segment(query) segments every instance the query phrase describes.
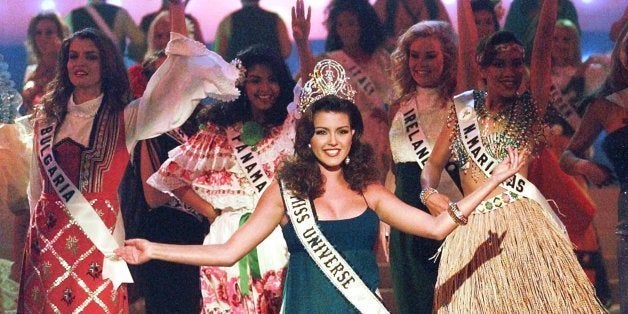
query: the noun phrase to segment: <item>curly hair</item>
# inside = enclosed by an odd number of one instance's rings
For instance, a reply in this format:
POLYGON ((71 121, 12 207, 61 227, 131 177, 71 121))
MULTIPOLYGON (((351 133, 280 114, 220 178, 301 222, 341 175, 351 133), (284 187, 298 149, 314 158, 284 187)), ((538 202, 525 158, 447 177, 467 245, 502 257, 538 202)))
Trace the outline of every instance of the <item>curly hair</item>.
POLYGON ((101 90, 104 94, 103 101, 103 105, 107 106, 114 111, 119 111, 124 109, 130 100, 130 85, 122 58, 112 41, 100 31, 92 28, 88 28, 83 30, 76 32, 62 43, 61 50, 57 63, 56 76, 49 85, 49 91, 42 99, 44 113, 47 117, 56 119, 58 123, 62 123, 67 112, 67 104, 69 99, 74 91, 74 86, 70 80, 67 65, 69 58, 69 52, 71 43, 76 39, 89 40, 93 42, 99 52, 101 73, 101 90))
MULTIPOLYGON (((292 77, 287 66, 281 56, 273 50, 263 45, 254 45, 240 52, 237 57, 242 63, 245 69, 250 69, 256 65, 264 65, 273 71, 273 74, 279 85, 280 89, 279 96, 271 108, 265 111, 266 117, 265 122, 267 127, 271 127, 279 125, 283 123, 287 115, 287 106, 293 99, 293 90, 296 83, 292 77)), ((209 122, 224 127, 228 127, 236 123, 248 121, 252 119, 252 112, 250 102, 245 92, 244 84, 238 86, 241 96, 233 102, 221 102, 214 105, 203 111, 199 120, 202 122, 209 122)))
POLYGON ((383 43, 385 39, 383 27, 374 9, 368 1, 364 0, 333 0, 326 9, 327 17, 325 22, 328 32, 325 44, 325 51, 331 51, 338 50, 343 48, 342 43, 337 31, 337 19, 340 14, 344 12, 348 12, 353 13, 357 16, 360 30, 360 35, 359 42, 362 49, 370 55, 374 53, 383 43))
POLYGON ((309 197, 313 199, 320 196, 324 193, 324 178, 321 173, 317 160, 309 145, 315 130, 314 116, 320 112, 346 113, 349 117, 351 129, 355 131, 352 137, 352 144, 349 153, 350 162, 342 165, 344 179, 348 182, 352 190, 360 192, 370 183, 377 182, 379 177, 375 166, 374 153, 370 145, 360 141, 364 128, 359 110, 352 102, 330 94, 312 103, 304 115, 298 122, 296 126, 296 135, 294 147, 296 155, 286 158, 276 177, 283 181, 288 189, 292 191, 298 197, 304 198, 309 197))
POLYGON ((37 24, 43 20, 48 20, 55 24, 56 28, 56 34, 57 38, 61 41, 68 35, 68 30, 67 26, 63 23, 61 19, 56 13, 52 12, 43 12, 38 14, 30 20, 28 27, 27 34, 27 38, 25 43, 27 50, 28 54, 29 62, 33 63, 37 63, 41 56, 41 52, 37 46, 35 42, 35 38, 37 30, 37 24))
POLYGON ((452 98, 456 85, 457 63, 457 38, 450 24, 442 21, 422 21, 410 27, 398 40, 397 47, 391 55, 392 71, 395 90, 399 97, 414 92, 416 88, 416 84, 413 79, 408 64, 411 44, 418 38, 426 38, 433 37, 440 41, 444 58, 443 71, 439 80, 440 84, 436 87, 440 92, 441 96, 445 98, 452 98))

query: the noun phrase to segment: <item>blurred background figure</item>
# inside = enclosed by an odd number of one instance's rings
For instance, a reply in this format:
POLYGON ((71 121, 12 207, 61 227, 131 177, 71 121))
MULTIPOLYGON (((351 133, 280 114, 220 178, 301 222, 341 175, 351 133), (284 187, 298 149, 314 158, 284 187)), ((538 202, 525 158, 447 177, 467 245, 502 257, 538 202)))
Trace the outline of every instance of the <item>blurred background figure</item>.
MULTIPOLYGON (((164 12, 168 12, 169 6, 169 0, 162 0, 162 5, 157 11, 144 15, 141 20, 139 26, 140 30, 147 36, 147 46, 150 47, 150 39, 149 30, 152 23, 160 14, 164 12)), ((190 34, 190 38, 192 38, 197 41, 204 43, 204 39, 200 25, 199 20, 190 14, 186 14, 186 25, 190 34)), ((189 1, 184 1, 185 6, 189 1)), ((164 48, 152 49, 155 50, 163 49, 164 48)), ((147 52, 147 54, 151 54, 151 52, 147 52)))
MULTIPOLYGON (((536 32, 542 0, 513 0, 507 14, 504 29, 513 33, 524 45, 526 55, 525 56, 526 62, 530 61, 534 36, 536 32)), ((558 0, 559 4, 557 19, 567 19, 573 22, 578 32, 581 32, 576 8, 571 0, 558 0)))
POLYGON ((26 192, 32 143, 32 134, 25 117, 17 118, 17 109, 21 104, 22 100, 8 71, 8 66, 3 57, 0 53, 0 240, 0 293, 0 313, 15 313, 17 306, 17 293, 26 232, 28 225, 28 201, 26 192))
POLYGON ((589 183, 599 186, 607 185, 615 179, 619 180, 620 190, 618 201, 618 222, 616 230, 618 244, 617 261, 619 284, 618 298, 621 313, 625 313, 628 309, 628 164, 626 160, 628 153, 628 24, 624 24, 623 30, 618 37, 611 59, 611 71, 603 86, 595 95, 594 101, 588 107, 580 125, 560 159, 562 169, 572 175, 584 176, 589 183), (602 146, 613 166, 614 174, 609 168, 587 158, 587 151, 602 131, 609 133, 602 142, 602 146))
POLYGON ((124 8, 106 3, 106 0, 88 0, 88 4, 84 6, 71 11, 66 18, 66 22, 69 27, 71 33, 90 27, 99 29, 115 44, 122 56, 126 56, 136 62, 141 62, 143 56, 145 40, 144 35, 124 8), (129 39, 130 43, 127 50, 127 39, 129 39))
POLYGON ((263 44, 274 50, 285 59, 289 56, 292 48, 287 29, 285 24, 278 14, 262 9, 259 5, 259 0, 241 0, 243 8, 230 14, 220 22, 216 34, 214 44, 214 50, 228 61, 232 60, 241 51, 255 44, 263 44))
POLYGON ((63 39, 67 36, 67 28, 56 13, 50 12, 42 12, 33 17, 29 23, 26 44, 28 53, 29 65, 26 70, 24 78, 24 86, 22 91, 23 103, 19 110, 21 115, 31 114, 35 105, 41 104, 41 98, 45 92, 46 85, 54 79, 58 56, 63 39))
POLYGON ((333 0, 326 9, 326 19, 325 24, 328 30, 325 46, 325 53, 319 59, 329 58, 338 62, 346 69, 349 81, 356 91, 355 102, 363 117, 365 128, 364 140, 374 148, 377 168, 380 174, 380 182, 384 183, 390 164, 390 149, 387 131, 389 129, 388 108, 391 102, 392 92, 390 88, 390 55, 384 48, 384 33, 375 11, 367 0, 333 0))
POLYGON ((401 35, 411 26, 421 21, 428 20, 438 20, 450 22, 450 19, 447 10, 440 0, 376 0, 373 6, 384 28, 386 39, 386 46, 390 52, 395 48, 397 39, 401 35))

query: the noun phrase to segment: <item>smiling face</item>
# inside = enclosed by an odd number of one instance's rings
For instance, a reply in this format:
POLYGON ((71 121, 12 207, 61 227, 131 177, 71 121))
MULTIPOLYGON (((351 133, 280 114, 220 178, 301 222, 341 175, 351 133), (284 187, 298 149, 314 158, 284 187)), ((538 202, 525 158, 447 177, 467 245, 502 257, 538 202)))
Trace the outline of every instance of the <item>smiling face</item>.
POLYGON ((517 49, 510 49, 497 52, 491 63, 485 67, 481 67, 480 71, 483 79, 487 81, 487 89, 492 96, 497 98, 512 98, 516 95, 524 76, 525 71, 524 60, 524 56, 522 51, 517 49))
POLYGON ((48 19, 42 19, 35 25, 35 34, 34 38, 37 49, 41 55, 52 54, 56 55, 58 53, 61 46, 61 40, 58 35, 59 31, 56 24, 52 20, 48 19))
POLYGON ((68 57, 67 68, 70 81, 76 89, 101 89, 101 58, 100 53, 93 41, 88 39, 75 38, 70 42, 68 57))
POLYGON ((434 37, 421 37, 413 41, 409 47, 408 62, 408 66, 413 79, 418 86, 428 88, 438 86, 444 69, 444 58, 441 41, 434 37))
POLYGON ((245 91, 251 106, 254 116, 256 116, 256 112, 260 113, 269 109, 275 104, 280 93, 280 85, 273 71, 266 64, 257 64, 247 69, 246 76, 245 91))
POLYGON ((330 112, 322 111, 316 113, 313 118, 314 133, 310 141, 311 149, 320 166, 330 171, 340 169, 351 148, 353 136, 355 132, 351 127, 348 114, 340 112, 330 112))

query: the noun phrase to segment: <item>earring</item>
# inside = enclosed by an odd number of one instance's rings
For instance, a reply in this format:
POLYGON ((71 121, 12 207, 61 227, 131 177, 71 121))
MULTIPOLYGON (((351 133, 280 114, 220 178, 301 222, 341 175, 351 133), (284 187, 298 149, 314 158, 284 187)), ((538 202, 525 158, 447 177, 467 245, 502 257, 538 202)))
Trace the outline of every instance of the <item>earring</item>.
POLYGON ((345 165, 348 165, 350 162, 350 158, 347 154, 347 157, 345 159, 345 165))
POLYGON ((311 148, 311 144, 308 144, 308 148, 312 149, 311 148))

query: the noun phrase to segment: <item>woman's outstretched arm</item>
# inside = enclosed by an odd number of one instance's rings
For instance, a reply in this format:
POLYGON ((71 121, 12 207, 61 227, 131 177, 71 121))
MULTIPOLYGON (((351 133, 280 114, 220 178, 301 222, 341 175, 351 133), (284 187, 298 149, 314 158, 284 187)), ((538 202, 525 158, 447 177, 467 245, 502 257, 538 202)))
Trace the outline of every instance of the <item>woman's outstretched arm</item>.
MULTIPOLYGON (((382 220, 394 227, 404 232, 435 239, 442 239, 454 230, 458 224, 453 220, 448 211, 443 212, 435 217, 404 203, 381 185, 371 185, 365 194, 370 199, 368 203, 375 204, 374 208, 382 220)), ((521 169, 525 162, 527 152, 520 152, 513 148, 508 148, 508 155, 494 170, 490 178, 478 188, 464 197, 455 204, 464 216, 468 217, 477 206, 502 182, 510 178, 521 169)))

